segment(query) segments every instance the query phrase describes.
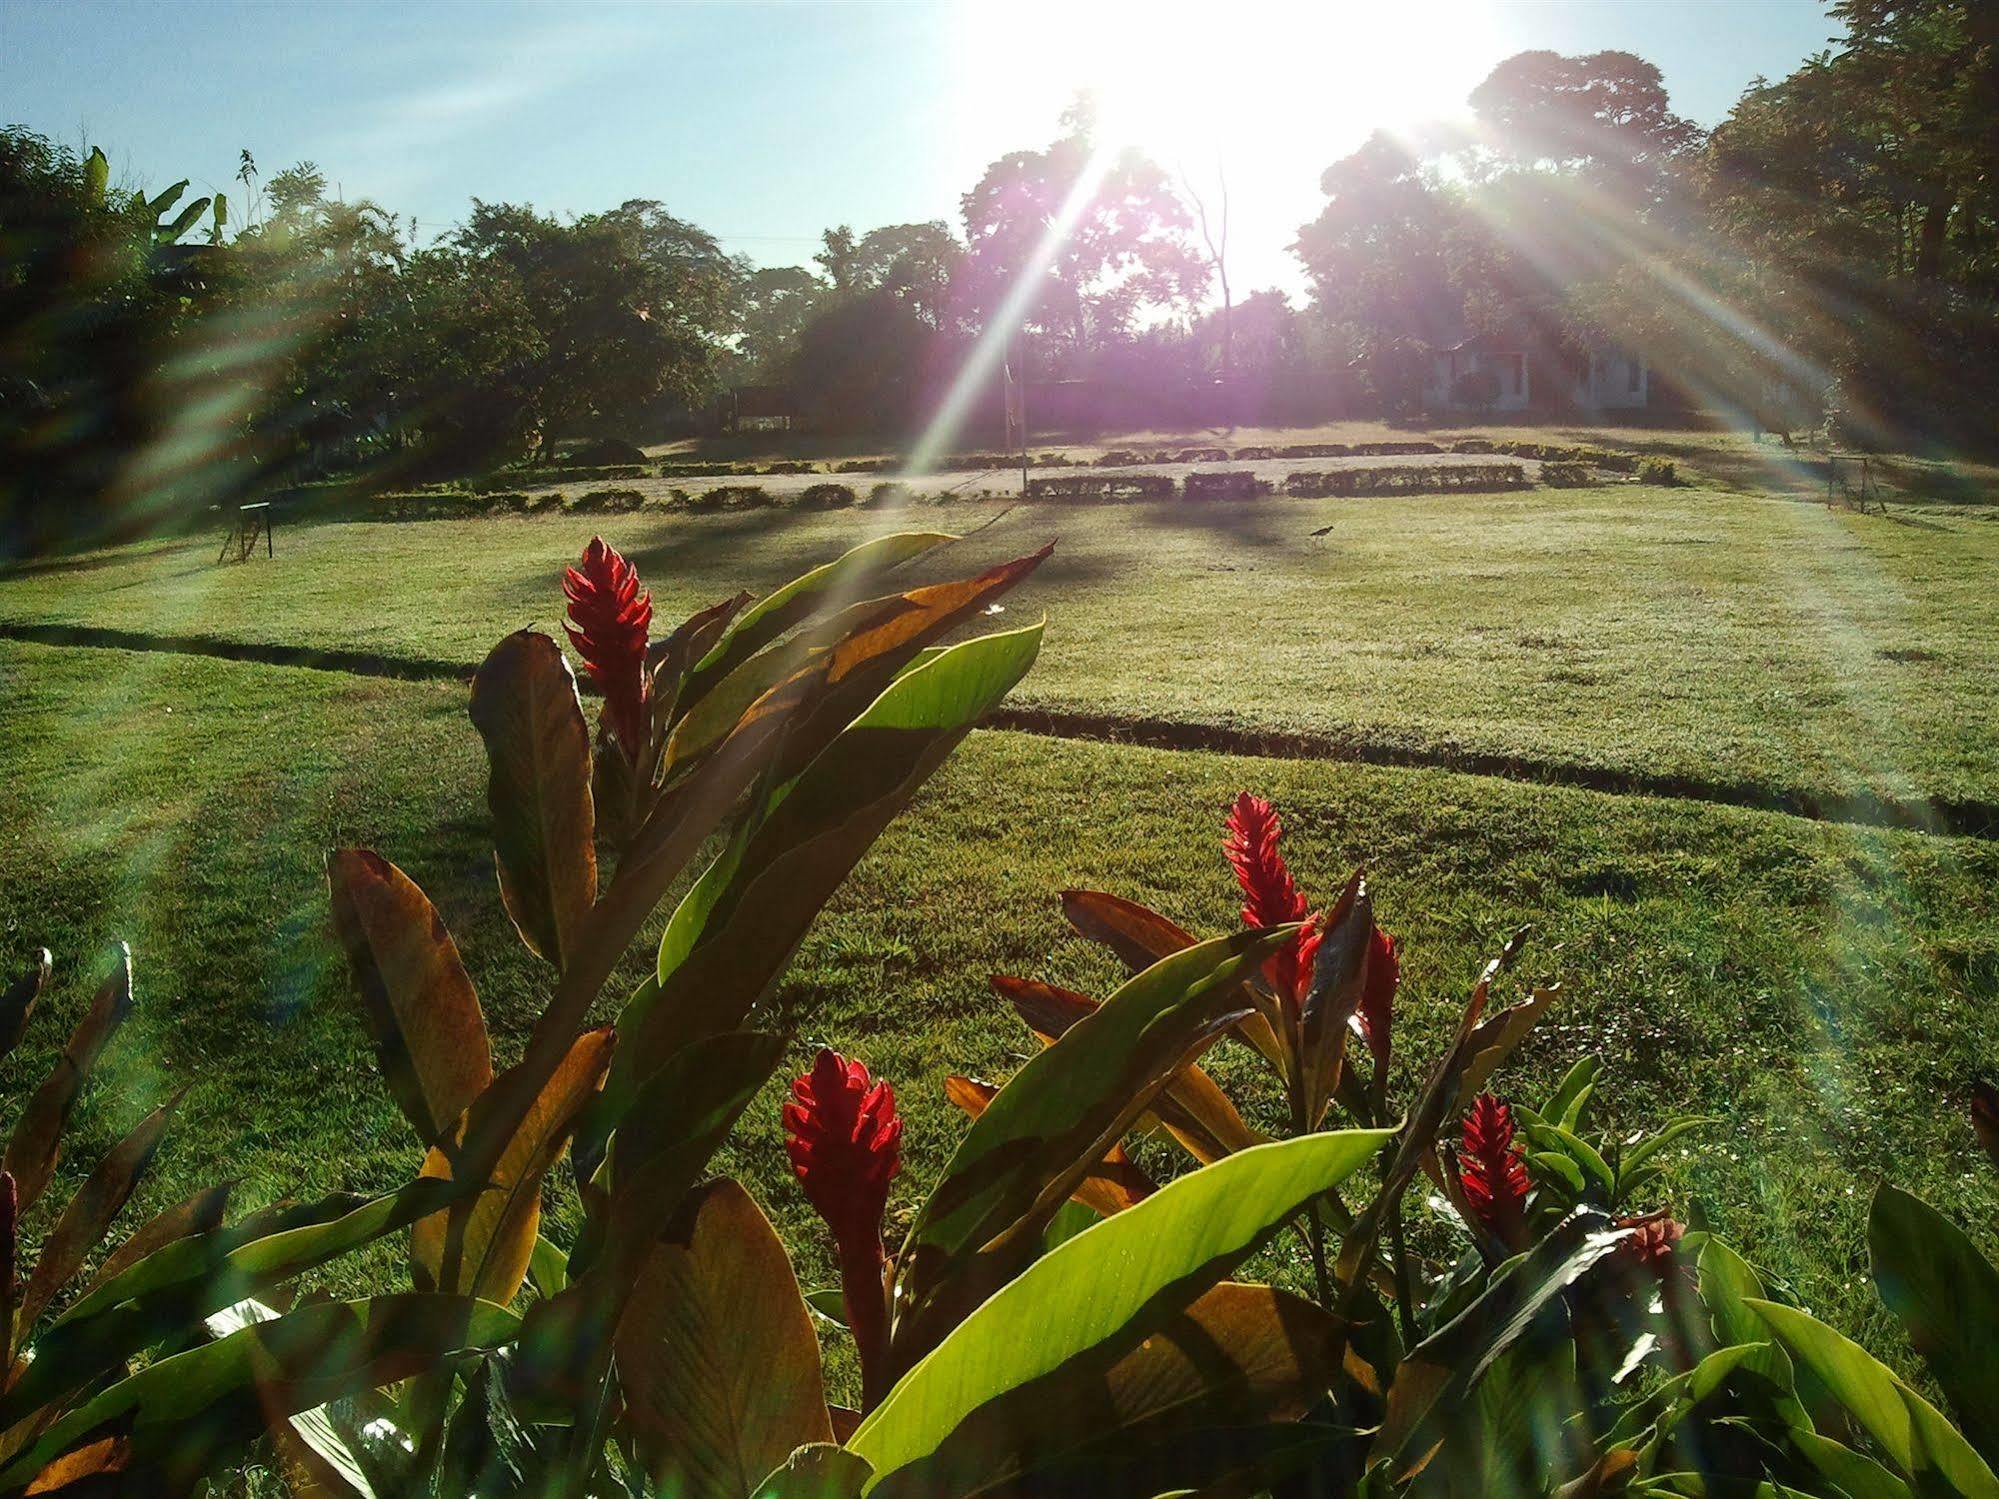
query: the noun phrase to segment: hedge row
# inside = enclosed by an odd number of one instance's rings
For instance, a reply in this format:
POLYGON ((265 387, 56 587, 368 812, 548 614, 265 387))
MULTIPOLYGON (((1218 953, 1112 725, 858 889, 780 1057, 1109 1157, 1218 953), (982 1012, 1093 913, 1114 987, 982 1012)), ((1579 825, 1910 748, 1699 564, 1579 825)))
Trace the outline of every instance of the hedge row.
POLYGON ((1465 439, 1453 444, 1451 452, 1463 454, 1498 454, 1550 463, 1581 464, 1614 472, 1632 474, 1638 471, 1640 460, 1638 455, 1591 447, 1519 441, 1495 441, 1487 439, 1465 439))
POLYGON ((1517 462, 1448 465, 1405 465, 1294 472, 1285 478, 1285 493, 1302 497, 1378 495, 1400 493, 1456 493, 1504 491, 1528 487, 1527 471, 1517 462))
POLYGON ((1028 479, 1027 498, 1032 499, 1103 501, 1139 499, 1172 498, 1176 491, 1176 481, 1169 475, 1107 475, 1085 474, 1028 479))

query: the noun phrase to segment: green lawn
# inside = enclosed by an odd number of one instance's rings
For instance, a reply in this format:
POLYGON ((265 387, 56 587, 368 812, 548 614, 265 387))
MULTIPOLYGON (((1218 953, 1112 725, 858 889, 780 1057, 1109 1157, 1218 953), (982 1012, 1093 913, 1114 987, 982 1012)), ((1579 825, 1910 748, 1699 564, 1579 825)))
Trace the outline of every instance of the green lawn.
MULTIPOLYGON (((896 1084, 910 1123, 898 1212, 934 1177, 960 1127, 939 1093, 947 1069, 1004 1077, 1031 1043, 984 988, 988 972, 1016 971, 1102 991, 1107 961, 1064 931, 1052 894, 1073 884, 1141 897, 1201 931, 1229 926, 1236 901, 1217 847, 1222 805, 1241 786, 1270 794, 1286 812, 1299 875, 1323 897, 1359 858, 1369 859, 1384 924, 1405 939, 1407 988, 1398 1030, 1405 1069, 1424 1058, 1485 956, 1521 921, 1539 927, 1523 976, 1563 980, 1568 996, 1501 1084, 1531 1099, 1587 1051, 1610 1058, 1607 1121, 1626 1128, 1690 1108, 1722 1120, 1674 1169, 1669 1189, 1681 1212, 1697 1197, 1725 1230, 1841 1326, 1885 1339, 1865 1283, 1862 1217, 1873 1175, 1886 1170, 1983 1232, 1991 1219, 1960 1102, 1967 1077, 1999 1060, 1999 845, 1820 825, 1792 817, 1423 770, 1375 769, 1085 745, 991 732, 974 736, 846 886, 803 946, 772 1017, 794 1035, 794 1062, 823 1040, 858 1053, 896 1084)), ((167 655, 1 643, 0 929, 9 945, 48 944, 63 976, 0 1085, 19 1100, 88 996, 82 971, 105 940, 123 935, 137 950, 139 1012, 83 1111, 63 1170, 70 1180, 155 1097, 183 1081, 194 1085, 134 1217, 218 1175, 243 1177, 242 1200, 389 1184, 416 1167, 419 1151, 376 1078, 325 924, 322 849, 364 840, 404 865, 438 900, 480 985, 503 1054, 512 1055, 543 992, 545 974, 505 927, 492 889, 479 746, 463 715, 464 688, 167 655)), ((408 566, 424 579, 451 577, 454 534, 465 578, 431 605, 443 616, 477 596, 479 571, 501 580, 496 616, 509 625, 549 613, 527 601, 580 527, 494 525, 487 550, 455 528, 358 528, 290 537, 280 566, 213 574, 212 608, 161 621, 176 628, 283 624, 268 593, 262 616, 239 611, 259 590, 290 591, 295 622, 310 618, 299 583, 418 538, 408 566)), ((812 1282, 829 1267, 781 1164, 774 1089, 748 1118, 728 1159, 785 1226, 812 1282)), ((132 607, 168 614, 209 578, 166 553, 130 566, 132 607)), ((392 575, 368 597, 340 600, 339 620, 414 627, 424 588, 392 575)), ((1051 604, 1061 633, 1088 635, 1074 573, 1011 608, 1051 604)), ((796 543, 776 557, 706 554, 707 570, 776 571, 796 543)), ((1229 1045, 1216 1060, 1225 1081, 1253 1083, 1248 1054, 1229 1045)), ((108 569, 69 580, 102 607, 116 596, 108 569)), ((389 1274, 398 1257, 386 1248, 345 1274, 389 1274)), ((1075 681, 1082 653, 1074 647, 1041 675, 1075 681)), ((452 625, 452 650, 473 651, 467 626, 452 625)), ((650 954, 635 949, 623 977, 633 981, 650 954)))
POLYGON ((942 566, 966 567, 1057 539, 1057 556, 1008 609, 1049 613, 1047 650, 1019 701, 1100 715, 1320 735, 1337 744, 1453 765, 1507 758, 1560 772, 1682 779, 1720 792, 1827 798, 1853 793, 1988 806, 1999 799, 1999 508, 1925 505, 1867 517, 1761 494, 1629 487, 1424 499, 1066 507, 965 501, 915 504, 899 514, 766 511, 700 516, 659 513, 287 527, 274 560, 218 568, 209 538, 142 545, 0 577, 0 624, 75 624, 475 662, 502 632, 556 617, 559 569, 598 530, 637 559, 667 616, 743 586, 764 589, 875 530, 914 526, 968 533, 942 566))

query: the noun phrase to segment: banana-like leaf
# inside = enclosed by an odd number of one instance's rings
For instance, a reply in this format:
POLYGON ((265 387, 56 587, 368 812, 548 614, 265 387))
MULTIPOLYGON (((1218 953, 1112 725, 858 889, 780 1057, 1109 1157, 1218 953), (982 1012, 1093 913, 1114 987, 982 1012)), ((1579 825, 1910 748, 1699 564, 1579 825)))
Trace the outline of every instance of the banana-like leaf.
POLYGON ((1057 1042, 1028 1060, 969 1129, 913 1224, 898 1263, 898 1338, 900 1356, 931 1346, 982 1292, 1017 1268, 1016 1257, 1040 1237, 1048 1219, 1179 1069, 1236 1019, 1241 979, 1293 935, 1295 926, 1233 934, 1175 954, 1130 980, 1057 1042), (978 1266, 972 1258, 982 1251, 1001 1253, 1001 1260, 978 1266), (955 1278, 961 1287, 946 1299, 938 1289, 955 1278))
POLYGON ((1914 1499, 1914 1492, 1909 1485, 1873 1459, 1842 1444, 1808 1429, 1790 1432, 1790 1441, 1819 1471, 1850 1499, 1914 1499))
POLYGON ((92 1292, 168 1243, 197 1234, 206 1233, 221 1228, 234 1182, 226 1182, 198 1192, 160 1213, 137 1230, 106 1257, 89 1283, 86 1292, 92 1292))
POLYGON ((1480 1022, 1471 1033, 1468 1049, 1468 1059, 1460 1079, 1455 1103, 1450 1112, 1453 1118, 1459 1116, 1469 1109, 1476 1096, 1529 1032, 1542 1013, 1561 997, 1560 985, 1552 985, 1531 990, 1528 999, 1507 1007, 1480 1022))
MULTIPOLYGON (((1163 916, 1138 903, 1102 892, 1073 889, 1063 891, 1061 897, 1065 917, 1080 935, 1108 946, 1133 974, 1141 971, 1160 959, 1195 944, 1196 937, 1163 916)), ((1271 1021, 1276 1009, 1270 998, 1252 985, 1245 985, 1245 1004, 1259 1007, 1237 1024, 1238 1033, 1284 1078, 1288 1065, 1284 1047, 1271 1021)))
MULTIPOLYGON (((1113 1145, 1100 1162, 1092 1166, 1074 1192, 1072 1200, 1103 1216, 1124 1210, 1158 1190, 1155 1182, 1130 1158, 1121 1142, 1113 1145)), ((957 1074, 946 1078, 945 1089, 948 1101, 972 1118, 980 1117, 1000 1089, 957 1074)))
POLYGON ((46 986, 52 970, 52 958, 47 948, 38 948, 27 966, 0 996, 0 1059, 10 1054, 21 1040, 36 1003, 46 986))
POLYGON ((816 1335, 783 1245, 756 1203, 735 1181, 724 1178, 689 1196, 676 1226, 652 1249, 617 1327, 615 1346, 625 1414, 646 1471, 662 1493, 701 1494, 716 1499, 749 1499, 797 1447, 832 1441, 816 1335))
POLYGON ((133 1008, 131 954, 125 942, 114 944, 114 968, 95 996, 91 1008, 72 1033, 61 1058, 29 1102, 8 1143, 0 1166, 15 1178, 19 1213, 25 1214, 42 1197, 59 1158, 62 1131, 86 1081, 104 1047, 133 1008))
POLYGON ((573 673, 558 644, 548 635, 524 629, 506 637, 489 655, 474 676, 469 713, 486 746, 489 763, 488 803, 492 815, 501 893, 507 912, 530 949, 562 969, 597 895, 590 741, 573 673))
POLYGON ((824 904, 880 833, 984 714, 1022 678, 1039 650, 1041 626, 967 640, 898 678, 793 781, 771 794, 761 817, 751 818, 682 900, 662 937, 656 982, 635 995, 619 1019, 621 1042, 602 1106, 604 1123, 614 1123, 639 1081, 694 1039, 738 1026, 782 973, 796 945, 824 904))
POLYGON ((190 184, 189 179, 182 179, 168 187, 146 202, 146 207, 155 218, 169 209, 181 199, 190 184))
POLYGON ((1766 1288, 1753 1268, 1722 1241, 1711 1238, 1701 1250, 1697 1266, 1700 1295, 1709 1313, 1716 1341, 1724 1346, 1754 1345, 1754 1351, 1746 1356, 1739 1367, 1762 1381, 1769 1398, 1771 1413, 1782 1426, 1794 1430, 1811 1430, 1811 1419, 1794 1392, 1794 1368, 1788 1355, 1768 1339, 1768 1330, 1749 1304, 1766 1297, 1766 1288))
POLYGON ((62 1212, 42 1249, 33 1271, 21 1293, 15 1330, 17 1341, 23 1340, 50 1302, 76 1274, 89 1252, 101 1241, 148 1167, 167 1123, 185 1090, 154 1110, 102 1159, 62 1212))
POLYGON ((205 196, 187 205, 170 223, 157 228, 156 233, 161 243, 172 244, 190 229, 210 207, 210 199, 205 196))
POLYGON ((254 1323, 213 1343, 169 1356, 120 1381, 53 1425, 30 1450, 0 1471, 0 1489, 16 1489, 64 1454, 110 1435, 131 1443, 125 1470, 145 1474, 168 1492, 208 1472, 220 1458, 287 1416, 430 1369, 451 1355, 497 1347, 515 1335, 519 1320, 503 1308, 464 1297, 405 1293, 345 1303, 317 1302, 270 1321, 254 1323))
POLYGON ((1097 1378, 1163 1328, 1314 1199, 1331 1190, 1377 1153, 1389 1136, 1384 1130, 1324 1133, 1255 1147, 1183 1176, 1148 1199, 1057 1246, 977 1308, 899 1382, 847 1444, 876 1470, 870 1488, 900 1471, 925 1462, 984 1407, 1062 1369, 1097 1378))
MULTIPOLYGON (((1154 1114, 1181 1145, 1202 1165, 1229 1153, 1265 1142, 1267 1137, 1248 1126, 1231 1100, 1196 1062, 1177 1072, 1154 1104, 1154 1114)), ((1073 1025, 1098 1007, 1096 999, 1041 982, 994 975, 989 982, 1045 1044, 1051 1044, 1073 1025)))
MULTIPOLYGON (((1167 1477, 1156 1456, 1185 1432, 1241 1428, 1260 1421, 1296 1421, 1330 1387, 1339 1369, 1341 1340, 1338 1320, 1314 1304, 1267 1286, 1224 1282, 1215 1286, 1106 1368, 1066 1366, 984 1405, 923 1462, 906 1467, 883 1492, 951 1492, 969 1488, 1040 1495, 1057 1472, 1068 1470, 1087 1452, 1087 1466, 1096 1471, 1115 1453, 1122 1454, 1122 1480, 1098 1491, 1145 1496, 1167 1489, 1201 1487, 1225 1477, 1242 1454, 1218 1448, 1208 1454, 1209 1471, 1183 1469, 1167 1477)), ((1187 1450, 1172 1446, 1176 1462, 1187 1450)))
MULTIPOLYGON (((369 1477, 365 1460, 341 1432, 327 1407, 321 1406, 289 1416, 288 1421, 271 1423, 267 1434, 284 1467, 287 1485, 294 1499, 379 1499, 369 1477)), ((282 1313, 260 1301, 248 1300, 205 1319, 211 1337, 224 1338, 248 1326, 276 1320, 282 1313)))
POLYGON ((84 164, 84 196, 87 202, 95 206, 100 206, 105 202, 109 176, 109 166, 108 159, 100 148, 93 146, 84 164))
POLYGON ((1874 1280, 1884 1303, 1896 1314, 1961 1422, 1964 1434, 1989 1462, 1999 1461, 1999 1352, 1990 1341, 1999 1334, 1999 1271, 1964 1233, 1924 1201, 1883 1182, 1871 1205, 1868 1233, 1874 1280))
POLYGON ((470 1189, 455 1182, 417 1180, 388 1195, 367 1199, 341 1194, 238 1226, 174 1240, 88 1293, 63 1312, 36 1343, 36 1353, 15 1383, 0 1395, 0 1429, 11 1425, 26 1413, 68 1395, 142 1351, 185 1330, 188 1321, 262 1294, 290 1279, 450 1205, 470 1189))
POLYGON ((833 561, 807 572, 745 608, 689 673, 682 699, 692 702, 769 643, 831 605, 853 600, 883 572, 958 538, 945 533, 897 533, 866 541, 833 561))
POLYGON ((227 225, 228 209, 228 202, 226 194, 219 192, 213 195, 211 213, 210 244, 220 245, 227 225))
POLYGON ((449 931, 427 896, 396 865, 367 849, 336 849, 326 856, 333 926, 347 956, 362 1003, 363 1016, 389 1091, 426 1145, 436 1145, 492 1080, 490 1049, 483 1012, 449 931))
MULTIPOLYGON (((578 1117, 602 1081, 615 1043, 615 1031, 608 1026, 582 1034, 521 1121, 492 1178, 489 1189, 462 1200, 446 1212, 419 1220, 412 1228, 411 1258, 419 1289, 470 1295, 502 1305, 510 1303, 526 1278, 539 1227, 541 1186, 546 1171, 558 1158, 578 1117)), ((440 1146, 432 1146, 421 1169, 423 1177, 449 1179, 453 1174, 450 1158, 440 1146)))
POLYGON ((781 1466, 768 1475, 756 1490, 755 1499, 858 1499, 871 1472, 865 1462, 843 1448, 826 1444, 813 1444, 794 1451, 781 1466))
POLYGON ((1464 1311, 1410 1351, 1397 1370, 1389 1395, 1387 1414, 1376 1439, 1369 1463, 1395 1459, 1439 1403, 1459 1401, 1559 1295, 1612 1252, 1629 1234, 1605 1216, 1588 1210, 1573 1213, 1529 1251, 1499 1268, 1483 1292, 1464 1311))
POLYGON ((1981 1455, 1945 1417, 1862 1348, 1800 1310, 1769 1301, 1753 1300, 1745 1303, 1801 1366, 1812 1371, 1901 1473, 1913 1481, 1918 1491, 1955 1493, 1969 1499, 1999 1499, 1999 1479, 1981 1455))

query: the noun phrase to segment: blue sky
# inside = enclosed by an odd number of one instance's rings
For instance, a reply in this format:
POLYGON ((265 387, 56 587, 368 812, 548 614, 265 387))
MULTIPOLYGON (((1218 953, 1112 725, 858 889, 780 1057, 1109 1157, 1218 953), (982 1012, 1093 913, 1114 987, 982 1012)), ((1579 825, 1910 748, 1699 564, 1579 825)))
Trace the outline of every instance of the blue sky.
POLYGON ((102 144, 121 178, 157 186, 188 175, 200 191, 231 190, 239 149, 248 147, 265 173, 309 157, 347 197, 368 196, 415 220, 424 239, 462 217, 471 197, 580 213, 635 197, 657 198, 761 264, 806 263, 822 227, 956 217, 957 198, 997 154, 1051 139, 1057 113, 1080 86, 1103 97, 1107 131, 1134 140, 1207 194, 1226 176, 1234 220, 1230 258, 1237 289, 1298 282, 1284 245, 1319 205, 1318 173, 1376 126, 1452 114, 1496 60, 1527 47, 1634 50, 1660 65, 1679 111, 1712 124, 1755 75, 1782 76, 1834 33, 1820 0, 1394 0, 1385 4, 1266 0, 976 0, 963 4, 814 0, 625 4, 380 0, 186 0, 0 0, 0 115, 69 142, 102 144))

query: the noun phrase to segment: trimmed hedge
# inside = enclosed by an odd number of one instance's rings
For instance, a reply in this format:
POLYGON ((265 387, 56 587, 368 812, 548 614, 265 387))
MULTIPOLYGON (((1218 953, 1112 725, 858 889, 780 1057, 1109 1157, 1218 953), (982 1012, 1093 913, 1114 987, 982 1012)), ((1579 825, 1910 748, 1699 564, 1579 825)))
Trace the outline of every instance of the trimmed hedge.
POLYGON ((1184 480, 1184 493, 1188 500, 1226 500, 1249 499, 1270 492, 1270 486, 1248 471, 1231 471, 1219 473, 1189 473, 1184 480))
POLYGON ((1137 465, 1148 461, 1144 455, 1131 450, 1110 450, 1098 456, 1094 461, 1095 466, 1104 467, 1137 465))
POLYGON ((1277 457, 1288 459, 1319 457, 1351 456, 1354 451, 1349 445, 1341 443, 1317 443, 1285 446, 1277 450, 1277 457))
POLYGON ((1404 493, 1458 493, 1503 491, 1528 487, 1525 469, 1518 463, 1405 465, 1294 472, 1285 479, 1285 493, 1300 497, 1359 496, 1404 493))
POLYGON ((1637 455, 1584 446, 1566 446, 1541 443, 1508 441, 1495 443, 1492 450, 1512 456, 1550 463, 1581 464, 1627 474, 1636 473, 1639 461, 1637 455))
POLYGON ((1548 488, 1576 488, 1589 486, 1593 481, 1589 468, 1584 463, 1561 461, 1543 461, 1540 473, 1541 482, 1548 488))
POLYGON ((1086 501, 1112 501, 1173 498, 1176 488, 1174 478, 1163 475, 1083 475, 1029 478, 1026 491, 1028 499, 1086 501))
POLYGON ((775 502, 769 492, 759 486, 739 485, 726 485, 715 487, 689 497, 685 503, 690 508, 701 510, 744 509, 764 508, 772 506, 775 502))
POLYGON ((698 461, 670 461, 660 464, 659 477, 668 479, 685 478, 756 476, 760 471, 755 464, 698 461))
POLYGON ((801 503, 808 508, 822 509, 843 508, 854 505, 857 499, 856 491, 849 485, 837 483, 822 483, 810 486, 803 492, 801 503))
POLYGON ((1637 479, 1643 484, 1673 487, 1678 483, 1675 461, 1655 456, 1647 456, 1640 459, 1637 470, 1637 479))
POLYGON ((649 476, 649 468, 639 464, 615 465, 572 465, 509 469, 472 481, 467 487, 476 492, 514 491, 523 483, 547 484, 641 478, 649 476))
POLYGON ((641 491, 629 488, 608 488, 583 493, 571 508, 578 513, 621 513, 635 511, 643 506, 646 498, 641 491))
POLYGON ((1217 447, 1197 447, 1182 450, 1175 455, 1174 461, 1184 463, 1230 462, 1230 454, 1224 449, 1217 447))
POLYGON ((1236 449, 1233 456, 1236 461, 1260 461, 1273 459, 1278 456, 1277 450, 1268 446, 1249 446, 1236 449))

